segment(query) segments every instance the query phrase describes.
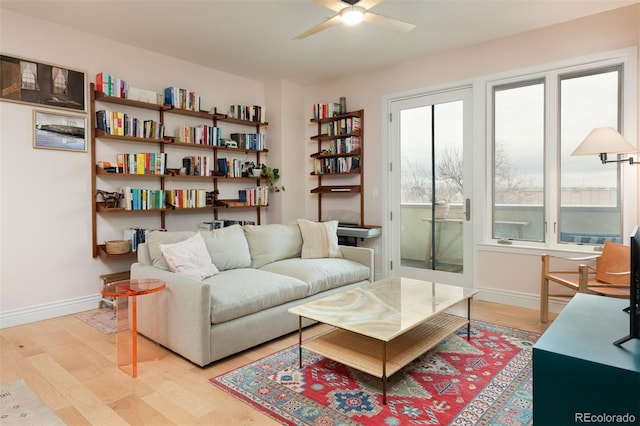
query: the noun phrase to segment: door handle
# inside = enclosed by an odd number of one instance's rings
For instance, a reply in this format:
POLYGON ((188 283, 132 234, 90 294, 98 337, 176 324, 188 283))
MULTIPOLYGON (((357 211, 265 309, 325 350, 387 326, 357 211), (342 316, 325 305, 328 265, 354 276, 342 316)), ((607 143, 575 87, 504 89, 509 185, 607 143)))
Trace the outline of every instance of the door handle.
POLYGON ((465 201, 465 219, 466 221, 470 221, 471 217, 471 202, 469 198, 468 197, 465 201))

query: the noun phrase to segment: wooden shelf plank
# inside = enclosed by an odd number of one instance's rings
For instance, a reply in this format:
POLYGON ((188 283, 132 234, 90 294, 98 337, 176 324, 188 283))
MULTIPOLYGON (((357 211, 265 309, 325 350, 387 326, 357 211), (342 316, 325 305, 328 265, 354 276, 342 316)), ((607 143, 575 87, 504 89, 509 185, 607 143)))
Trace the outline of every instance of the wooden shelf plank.
POLYGON ((323 186, 317 187, 311 190, 311 193, 333 193, 337 194, 340 193, 360 193, 362 188, 358 185, 337 185, 335 186, 323 186))

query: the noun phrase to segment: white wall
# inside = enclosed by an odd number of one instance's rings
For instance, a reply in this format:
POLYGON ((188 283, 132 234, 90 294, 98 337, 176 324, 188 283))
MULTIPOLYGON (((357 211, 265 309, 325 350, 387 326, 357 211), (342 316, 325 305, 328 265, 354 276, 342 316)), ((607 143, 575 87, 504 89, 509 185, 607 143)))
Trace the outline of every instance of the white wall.
MULTIPOLYGON (((286 192, 279 194, 280 199, 267 213, 267 223, 287 222, 298 217, 316 218, 316 201, 307 194, 314 183, 309 178, 309 154, 314 150, 309 138, 316 130, 308 125, 313 103, 333 101, 345 95, 349 109, 365 109, 366 143, 365 223, 384 224, 382 205, 382 157, 385 141, 382 135, 382 97, 387 95, 503 71, 566 59, 640 44, 640 4, 630 7, 463 49, 429 55, 388 68, 305 88, 288 82, 262 83, 191 64, 4 10, 0 18, 0 52, 86 71, 89 82, 101 71, 120 76, 135 86, 158 91, 170 85, 194 89, 202 95, 204 107, 217 106, 222 109, 231 103, 266 104, 269 127, 269 163, 281 167, 286 192)), ((91 257, 90 154, 32 149, 32 106, 0 102, 0 327, 95 308, 97 304, 98 275, 125 269, 129 265, 108 263, 91 257)), ((519 294, 523 277, 507 270, 497 278, 489 272, 512 260, 499 253, 478 256, 483 265, 475 278, 479 286, 500 293, 519 294)), ((537 280, 538 257, 530 256, 516 259, 528 271, 524 299, 531 299, 537 280)), ((378 266, 382 260, 380 256, 383 238, 367 243, 376 249, 378 266)))
MULTIPOLYGON (((90 154, 32 148, 32 111, 38 107, 0 101, 0 238, 0 325, 4 327, 31 320, 96 308, 99 288, 98 275, 128 269, 129 263, 105 262, 91 256, 91 193, 90 154)), ((264 83, 246 79, 111 41, 4 10, 0 19, 0 51, 4 54, 22 57, 84 71, 87 75, 87 84, 94 81, 96 72, 107 72, 124 79, 131 85, 160 92, 167 86, 185 87, 201 94, 203 109, 215 106, 225 111, 228 104, 266 104, 266 89, 264 83)), ((266 158, 270 165, 280 165, 279 149, 274 146, 274 159, 266 158)), ((275 211, 268 220, 280 222, 281 208, 276 204, 275 211)), ((193 218, 181 215, 188 224, 189 229, 193 229, 193 218)), ((281 111, 274 107, 276 125, 281 111)))
MULTIPOLYGON (((305 93, 305 103, 308 107, 317 102, 330 102, 346 95, 349 110, 364 108, 366 117, 366 146, 364 162, 368 170, 388 169, 383 163, 387 141, 383 132, 382 97, 423 88, 441 87, 461 81, 470 81, 478 77, 581 57, 640 45, 640 4, 631 6, 569 22, 456 50, 441 52, 421 57, 386 68, 309 87, 305 93)), ((506 253, 477 247, 474 251, 476 266, 473 279, 474 286, 484 290, 480 296, 530 307, 537 306, 540 272, 539 253, 506 253)), ((366 173, 365 192, 365 222, 369 224, 386 224, 384 205, 378 195, 383 191, 384 178, 382 173, 366 173)), ((374 243, 378 249, 376 259, 377 266, 389 261, 384 255, 386 241, 383 233, 382 239, 374 243)), ((475 143, 479 144, 479 152, 484 152, 484 135, 474 135, 475 143)), ((476 167, 481 169, 475 176, 484 176, 483 158, 480 154, 476 167)), ((307 212, 311 215, 316 203, 308 199, 307 212)), ((482 193, 473 195, 478 199, 485 197, 482 193)), ((314 133, 307 129, 307 138, 314 133)))

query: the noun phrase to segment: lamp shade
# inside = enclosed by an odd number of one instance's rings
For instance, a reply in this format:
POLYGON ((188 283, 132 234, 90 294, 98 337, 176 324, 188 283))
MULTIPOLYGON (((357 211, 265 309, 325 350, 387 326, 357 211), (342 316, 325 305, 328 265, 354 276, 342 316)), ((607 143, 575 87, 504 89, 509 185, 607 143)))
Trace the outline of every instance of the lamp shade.
POLYGON ((638 150, 617 131, 611 127, 594 128, 580 145, 573 151, 572 156, 585 155, 598 155, 602 153, 609 154, 616 154, 636 152, 638 150))

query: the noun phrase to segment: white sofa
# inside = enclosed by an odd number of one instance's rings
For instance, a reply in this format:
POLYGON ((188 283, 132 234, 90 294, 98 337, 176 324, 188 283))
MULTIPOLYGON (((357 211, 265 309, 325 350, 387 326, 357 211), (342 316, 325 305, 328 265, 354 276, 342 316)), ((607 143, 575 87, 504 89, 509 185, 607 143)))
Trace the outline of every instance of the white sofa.
MULTIPOLYGON (((161 249, 194 236, 195 232, 151 232, 147 243, 138 246, 137 261, 131 268, 131 279, 156 278, 166 281, 166 288, 158 293, 138 297, 138 330, 142 334, 201 366, 291 332, 298 329, 298 317, 287 311, 290 307, 361 285, 372 280, 374 272, 374 252, 368 248, 340 246, 336 257, 308 257, 311 244, 326 244, 326 241, 309 241, 319 234, 309 234, 307 227, 326 226, 330 224, 304 221, 303 232, 299 223, 240 226, 236 225, 212 231, 200 232, 212 262, 220 272, 202 280, 191 278, 171 271, 161 249)), ((329 235, 329 244, 333 244, 333 235, 329 235)))

